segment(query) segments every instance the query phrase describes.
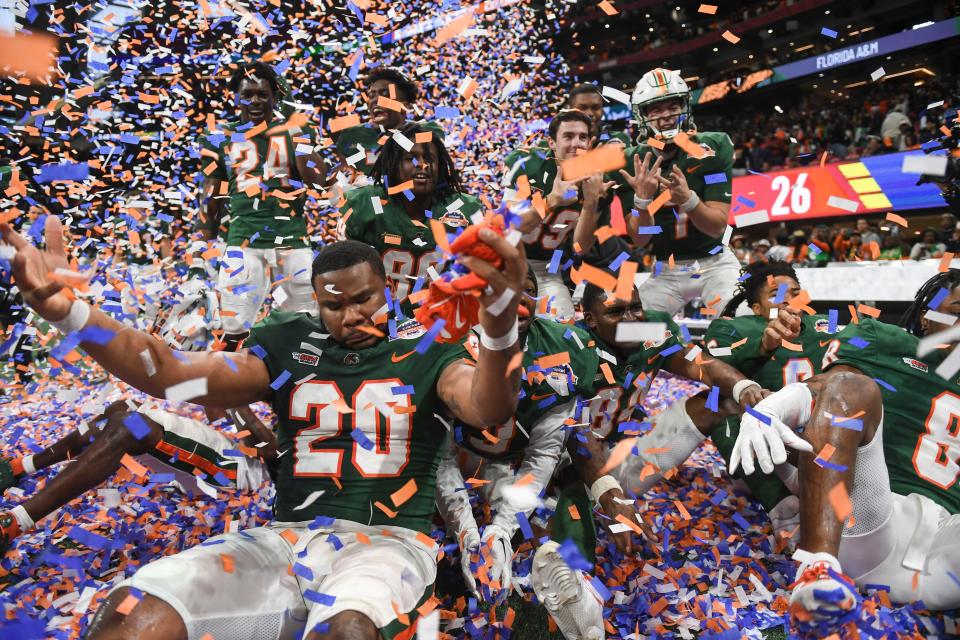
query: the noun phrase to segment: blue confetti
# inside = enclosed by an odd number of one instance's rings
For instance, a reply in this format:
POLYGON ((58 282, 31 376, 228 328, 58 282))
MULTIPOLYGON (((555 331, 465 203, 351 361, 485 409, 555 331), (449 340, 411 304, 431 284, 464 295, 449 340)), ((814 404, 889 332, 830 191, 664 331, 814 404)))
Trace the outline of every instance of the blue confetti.
POLYGON ((336 596, 321 593, 312 589, 308 589, 303 592, 304 598, 321 605, 332 606, 336 600, 336 596))
POLYGON ((830 38, 836 38, 838 34, 837 35, 837 31, 830 29, 826 27, 822 27, 821 34, 830 38))
POLYGON ((427 332, 419 341, 415 349, 417 353, 422 355, 426 353, 434 343, 437 337, 445 324, 445 320, 441 319, 437 319, 427 332))
POLYGON ((275 380, 271 382, 270 387, 276 391, 277 391, 290 379, 291 373, 287 370, 285 370, 279 374, 275 380))
POLYGON ((728 180, 726 173, 719 173, 707 174, 703 176, 706 185, 721 184, 726 183, 728 180))
POLYGON ((150 435, 151 431, 150 427, 139 413, 133 412, 126 416, 123 420, 124 425, 137 440, 141 440, 150 435))

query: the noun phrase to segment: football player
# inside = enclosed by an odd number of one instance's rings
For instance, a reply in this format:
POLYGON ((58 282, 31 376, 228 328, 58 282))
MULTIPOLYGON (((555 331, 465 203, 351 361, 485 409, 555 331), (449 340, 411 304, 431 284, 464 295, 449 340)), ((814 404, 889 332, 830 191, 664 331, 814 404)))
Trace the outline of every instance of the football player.
POLYGON ((378 156, 372 172, 374 184, 349 191, 341 211, 340 237, 365 242, 379 251, 397 300, 404 301, 411 291, 418 291, 430 282, 429 271, 444 261, 444 255, 437 245, 431 225, 432 220, 440 221, 446 231, 454 232, 469 225, 472 217, 482 209, 478 199, 463 192, 459 174, 441 139, 421 124, 411 122, 401 125, 395 136, 388 139, 378 156))
MULTIPOLYGON (((419 86, 399 69, 387 67, 373 69, 366 77, 363 97, 367 111, 368 122, 347 128, 335 134, 335 149, 340 162, 337 170, 348 167, 351 174, 355 172, 365 176, 371 175, 381 148, 393 131, 398 129, 408 120, 418 120, 411 117, 415 112, 419 91, 419 86)), ((442 141, 444 131, 434 122, 422 121, 421 125, 431 131, 442 141)), ((369 182, 362 180, 358 181, 356 176, 348 176, 343 185, 362 186, 369 182)))
POLYGON ((634 171, 621 170, 620 175, 634 195, 633 209, 638 213, 627 218, 627 228, 636 247, 649 245, 656 260, 653 275, 642 285, 641 296, 647 308, 675 315, 690 301, 700 297, 708 308, 719 311, 734 294, 740 267, 738 260, 722 243, 727 224, 732 188, 733 144, 727 134, 718 132, 698 132, 692 118, 690 90, 678 71, 655 69, 641 76, 632 95, 632 108, 646 142, 627 150, 627 167, 634 171))
POLYGON ((559 112, 551 121, 548 130, 548 152, 535 149, 528 154, 508 156, 509 170, 503 182, 514 190, 507 199, 524 201, 520 206, 521 228, 529 262, 537 276, 541 292, 548 297, 555 315, 561 319, 573 318, 574 311, 571 293, 562 276, 564 270, 569 269, 572 250, 581 256, 594 246, 596 229, 610 224, 610 200, 608 190, 616 183, 606 180, 602 172, 566 181, 558 170, 559 164, 588 150, 592 144, 591 130, 594 126, 592 117, 573 109, 559 112))
POLYGON ((465 423, 478 428, 507 421, 515 412, 520 370, 508 368, 518 352, 516 298, 527 270, 522 250, 487 228, 478 235, 504 261, 500 268, 473 256, 460 258, 462 264, 489 284, 479 296, 481 344, 475 366, 465 361, 460 345, 433 343, 423 330, 388 341, 371 320, 386 304, 387 279, 378 252, 365 244, 348 240, 323 247, 312 267, 312 280, 319 303, 319 320, 307 314, 276 311, 252 332, 249 349, 239 352, 178 353, 147 335, 119 324, 81 300, 71 300, 48 274, 67 266, 59 220, 49 218, 46 224, 47 249, 41 252, 3 223, 1 237, 15 248, 14 275, 28 305, 65 334, 79 332, 80 345, 111 374, 153 396, 173 395, 206 406, 228 408, 262 400, 270 402, 278 420, 278 448, 293 451, 282 457, 276 475, 275 522, 263 527, 225 534, 184 552, 151 563, 112 591, 92 622, 89 637, 97 639, 125 637, 179 639, 210 635, 253 638, 301 633, 309 640, 346 634, 361 638, 391 637, 403 629, 429 595, 436 571, 436 547, 427 534, 435 508, 436 469, 443 451, 444 427, 432 416, 445 408, 465 423), (132 596, 138 603, 132 610, 120 604, 132 596), (224 557, 230 556, 230 571, 224 571, 224 557), (114 337, 105 344, 100 337, 106 332, 114 337), (96 343, 83 338, 93 332, 96 343))
MULTIPOLYGON (((578 449, 572 452, 575 459, 586 457, 585 468, 602 468, 606 455, 600 441, 612 442, 650 430, 650 424, 640 408, 654 378, 660 369, 719 388, 719 395, 735 399, 742 409, 762 399, 761 387, 726 364, 703 354, 697 347, 684 348, 680 341, 680 329, 666 313, 643 309, 637 290, 633 287, 630 301, 621 299, 589 282, 583 296, 584 320, 598 347, 604 372, 589 406, 590 427, 583 442, 586 456, 578 449), (633 330, 644 331, 649 337, 642 340, 630 334, 633 330)), ((581 488, 579 494, 567 492, 557 506, 551 536, 555 543, 542 545, 535 554, 531 579, 536 592, 567 638, 588 637, 592 628, 602 629, 602 607, 584 588, 577 588, 579 581, 559 552, 557 543, 571 537, 589 562, 594 556, 590 542, 596 541, 592 520, 585 518, 575 519, 570 516, 566 500, 576 505, 585 501, 589 512, 588 493, 581 488)), ((595 473, 589 482, 589 496, 599 503, 609 491, 621 492, 621 482, 632 496, 635 482, 654 484, 647 476, 672 468, 683 461, 725 414, 718 407, 708 408, 707 397, 678 401, 654 418, 652 432, 660 435, 666 444, 648 444, 645 437, 637 441, 636 448, 656 448, 655 465, 643 458, 637 467, 629 458, 606 475, 595 473)), ((585 508, 579 505, 576 510, 582 514, 585 508)))
POLYGON ((272 460, 277 454, 274 434, 247 408, 231 410, 231 416, 238 427, 247 432, 245 452, 241 452, 237 443, 222 432, 202 422, 148 406, 138 408, 131 402, 117 401, 106 408, 104 412, 54 444, 35 454, 9 460, 0 460, 0 489, 5 490, 24 477, 57 463, 76 458, 34 495, 9 511, 0 512, 0 554, 5 552, 17 536, 34 528, 36 522, 113 476, 120 468, 125 455, 135 457, 143 467, 159 474, 171 474, 181 489, 191 494, 199 491, 198 477, 212 485, 243 490, 255 490, 269 477, 264 460, 272 460))
POLYGON ((608 123, 604 122, 604 100, 602 92, 594 83, 578 83, 571 88, 566 104, 567 108, 581 111, 587 114, 593 122, 591 130, 591 137, 595 139, 598 145, 610 142, 616 142, 628 147, 631 143, 629 137, 625 132, 612 129, 608 123))
POLYGON ((800 549, 795 556, 800 562, 790 603, 800 619, 812 614, 814 621, 842 616, 857 599, 851 582, 863 587, 882 585, 895 603, 922 601, 926 609, 939 610, 960 607, 960 586, 955 583, 960 567, 960 496, 955 489, 960 472, 960 443, 956 431, 956 416, 960 414, 960 380, 948 361, 956 345, 925 344, 920 338, 947 329, 960 311, 960 271, 951 270, 933 277, 921 289, 901 323, 909 330, 869 318, 860 318, 837 335, 839 347, 824 373, 802 382, 790 384, 755 406, 752 414, 743 417, 731 464, 732 468, 742 461, 745 473, 752 473, 754 457, 766 473, 774 469, 800 497, 800 549), (784 429, 801 427, 814 455, 801 453, 796 468, 786 460, 784 429))
POLYGON ((315 307, 310 281, 310 266, 314 255, 308 243, 306 222, 303 209, 307 190, 325 185, 325 165, 313 151, 313 131, 294 117, 287 120, 277 117, 276 110, 281 84, 273 69, 262 62, 241 65, 231 78, 230 88, 237 101, 240 122, 228 124, 206 138, 201 152, 206 203, 201 222, 204 237, 208 242, 216 237, 224 215, 224 200, 229 198, 230 214, 226 235, 226 252, 221 261, 218 282, 224 339, 229 350, 236 349, 257 317, 267 296, 271 295, 279 308, 290 311, 314 311, 315 307))
MULTIPOLYGON (((577 398, 591 398, 599 360, 590 337, 585 331, 536 315, 537 287, 536 276, 529 270, 520 309, 519 329, 524 355, 521 365, 526 374, 522 377, 521 396, 516 414, 509 422, 477 432, 456 425, 452 445, 440 466, 437 485, 437 502, 450 534, 454 534, 461 546, 461 565, 468 588, 477 598, 482 597, 475 578, 478 552, 482 558, 489 584, 497 584, 508 593, 511 585, 513 548, 511 541, 519 527, 518 513, 527 518, 538 502, 537 498, 547 486, 560 459, 568 433, 577 416, 577 398), (464 486, 464 473, 473 474, 478 458, 484 461, 477 476, 483 482, 482 495, 496 513, 481 535, 464 486), (475 455, 466 458, 466 466, 457 460, 460 447, 475 455), (566 354, 561 364, 547 364, 548 360, 566 354)), ((620 512, 613 498, 623 499, 622 493, 610 491, 600 505, 611 518, 620 512)))

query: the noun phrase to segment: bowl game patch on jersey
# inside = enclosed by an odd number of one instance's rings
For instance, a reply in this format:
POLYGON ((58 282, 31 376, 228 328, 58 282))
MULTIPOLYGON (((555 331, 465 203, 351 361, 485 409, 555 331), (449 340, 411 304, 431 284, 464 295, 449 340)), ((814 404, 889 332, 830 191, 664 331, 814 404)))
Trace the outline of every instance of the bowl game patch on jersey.
POLYGON ((666 329, 662 338, 658 339, 645 341, 643 344, 644 349, 648 349, 655 348, 665 343, 673 334, 670 329, 666 329))
POLYGON ((921 361, 914 358, 908 357, 902 357, 902 361, 909 366, 926 374, 929 370, 929 366, 925 363, 921 361))
POLYGON ((446 212, 438 219, 444 225, 455 227, 463 227, 468 226, 469 222, 464 214, 459 211, 455 210, 446 212))
POLYGON ((320 356, 316 354, 297 352, 293 352, 292 356, 295 361, 301 364, 315 367, 319 364, 320 356))
POLYGON ((400 339, 412 339, 422 337, 427 331, 423 325, 414 319, 409 319, 397 326, 396 334, 388 337, 388 341, 392 341, 400 339))

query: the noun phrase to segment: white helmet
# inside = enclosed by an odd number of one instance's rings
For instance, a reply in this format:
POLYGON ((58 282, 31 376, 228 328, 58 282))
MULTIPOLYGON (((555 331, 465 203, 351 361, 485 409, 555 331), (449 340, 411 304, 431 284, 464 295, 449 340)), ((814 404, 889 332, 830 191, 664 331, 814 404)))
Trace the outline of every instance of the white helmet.
POLYGON ((679 71, 656 68, 644 74, 637 83, 633 93, 631 101, 633 113, 638 122, 646 131, 646 136, 670 140, 680 132, 695 128, 690 107, 691 96, 689 87, 682 78, 679 71), (682 103, 682 112, 674 126, 668 129, 660 130, 646 117, 646 109, 653 104, 671 99, 679 99, 682 103))

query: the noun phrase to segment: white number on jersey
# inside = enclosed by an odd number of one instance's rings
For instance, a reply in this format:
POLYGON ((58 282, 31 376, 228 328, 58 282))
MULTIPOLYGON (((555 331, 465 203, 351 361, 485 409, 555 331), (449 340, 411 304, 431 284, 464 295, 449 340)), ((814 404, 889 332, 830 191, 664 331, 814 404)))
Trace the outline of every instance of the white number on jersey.
POLYGON ((392 477, 400 474, 410 460, 410 442, 413 425, 413 413, 397 413, 396 408, 410 407, 411 398, 410 394, 394 395, 393 388, 404 385, 398 378, 366 381, 354 392, 350 408, 336 383, 329 381, 308 381, 298 386, 291 395, 289 419, 309 422, 313 413, 313 425, 298 431, 294 439, 294 476, 340 476, 346 448, 322 448, 323 441, 343 434, 344 420, 352 422, 352 429, 358 430, 374 446, 369 449, 361 445, 362 438, 352 438, 351 461, 362 477, 392 477))
POLYGON ((943 489, 949 489, 956 483, 960 474, 960 397, 950 392, 945 391, 933 399, 930 411, 924 424, 927 432, 919 436, 913 458, 914 469, 920 477, 943 489))
POLYGON ((783 366, 783 385, 804 381, 814 375, 813 362, 808 358, 792 358, 783 366))
POLYGON ((533 244, 539 242, 544 249, 553 250, 558 248, 562 245, 570 231, 572 231, 580 213, 578 210, 566 209, 558 212, 549 223, 540 224, 521 238, 527 244, 533 244))
POLYGON ((289 155, 285 135, 270 136, 268 143, 268 149, 266 161, 262 167, 262 176, 254 175, 260 160, 255 142, 248 140, 231 143, 228 149, 228 154, 233 171, 236 177, 236 187, 238 191, 245 191, 250 187, 258 184, 260 179, 267 180, 273 177, 289 175, 289 155))
POLYGON ((428 269, 432 266, 436 266, 442 263, 444 259, 442 252, 438 250, 425 253, 418 260, 410 251, 399 249, 391 249, 383 253, 383 263, 388 277, 396 283, 395 293, 398 300, 405 300, 416 278, 424 278, 425 287, 429 283, 428 269))

